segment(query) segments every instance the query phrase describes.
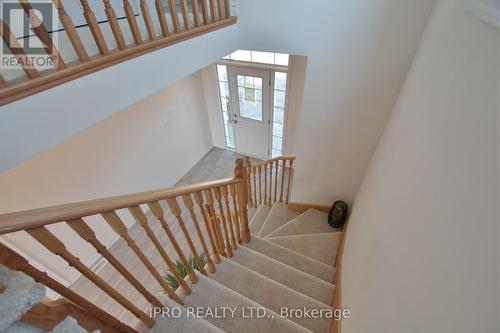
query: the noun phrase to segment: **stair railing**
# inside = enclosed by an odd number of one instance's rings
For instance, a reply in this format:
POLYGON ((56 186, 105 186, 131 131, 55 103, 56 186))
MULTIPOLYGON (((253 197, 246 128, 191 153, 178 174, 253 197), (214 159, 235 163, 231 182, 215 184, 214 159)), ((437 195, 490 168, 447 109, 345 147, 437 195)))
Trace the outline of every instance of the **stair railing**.
POLYGON ((245 166, 247 171, 248 197, 248 203, 249 207, 256 207, 261 204, 271 206, 277 202, 284 202, 288 205, 291 192, 291 188, 294 169, 293 164, 296 156, 281 156, 253 164, 248 157, 245 160, 245 166))
POLYGON ((52 0, 55 11, 64 30, 57 33, 65 34, 77 56, 78 60, 67 63, 57 48, 55 28, 46 25, 42 18, 37 16, 36 2, 27 0, 17 0, 36 36, 16 36, 7 23, 0 19, 0 34, 6 47, 24 72, 24 77, 17 79, 7 79, 0 74, 0 106, 110 66, 144 54, 236 23, 236 17, 231 16, 229 0, 218 0, 218 6, 215 5, 215 0, 201 0, 201 12, 197 0, 189 0, 192 10, 189 10, 188 0, 180 0, 181 21, 179 17, 176 0, 168 0, 168 11, 164 7, 163 0, 154 0, 154 16, 146 0, 136 0, 141 8, 135 12, 130 0, 123 0, 123 9, 128 26, 133 38, 133 43, 127 44, 114 8, 111 0, 103 0, 101 4, 80 0, 83 12, 83 16, 99 53, 91 56, 82 41, 84 27, 74 25, 71 15, 64 6, 64 0, 52 0), (45 58, 49 68, 41 70, 39 66, 34 66, 33 58, 29 50, 22 45, 20 38, 35 38, 43 43, 46 53, 52 60, 45 58), (108 23, 116 46, 113 50, 106 40, 103 29, 108 23), (107 21, 99 22, 96 17, 97 12, 105 13, 107 21), (145 26, 147 38, 143 38, 139 26, 139 22, 145 26), (170 30, 166 14, 170 16, 173 31, 170 30), (153 16, 157 17, 159 28, 155 27, 153 16))
MULTIPOLYGON (((182 291, 187 294, 191 293, 191 288, 182 277, 171 257, 152 230, 151 225, 156 222, 165 233, 187 273, 187 277, 194 285, 199 279, 191 266, 178 240, 172 231, 167 213, 171 213, 176 221, 200 272, 205 275, 216 270, 215 264, 220 262, 220 256, 230 256, 237 247, 237 243, 248 242, 250 238, 247 211, 247 173, 243 159, 237 159, 233 178, 171 188, 31 210, 0 215, 0 235, 21 231, 26 232, 54 255, 59 256, 147 326, 152 327, 155 322, 151 316, 124 296, 110 284, 84 264, 47 226, 64 222, 75 231, 82 239, 90 244, 154 307, 163 307, 161 301, 126 268, 107 248, 98 238, 86 220, 88 216, 100 215, 102 223, 107 223, 116 234, 123 240, 151 274, 169 297, 181 305, 181 299, 165 280, 146 254, 131 236, 122 216, 124 209, 140 225, 177 281, 182 291), (196 236, 207 261, 206 269, 202 264, 198 250, 192 241, 196 236), (187 222, 193 225, 194 231, 189 231, 187 222), (149 208, 153 216, 148 216, 145 210, 149 208), (188 214, 182 214, 181 205, 188 214)), ((53 290, 78 307, 120 332, 135 332, 135 329, 120 321, 88 300, 68 288, 34 266, 27 260, 4 244, 0 243, 0 263, 14 270, 21 271, 53 290)))

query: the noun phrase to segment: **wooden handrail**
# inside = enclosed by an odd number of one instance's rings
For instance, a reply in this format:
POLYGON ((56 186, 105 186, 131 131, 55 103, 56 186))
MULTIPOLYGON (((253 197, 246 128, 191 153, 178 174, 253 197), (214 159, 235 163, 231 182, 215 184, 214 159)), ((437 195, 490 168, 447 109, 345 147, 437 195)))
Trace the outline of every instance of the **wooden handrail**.
POLYGON ((82 217, 139 205, 165 199, 176 197, 195 192, 198 192, 215 187, 240 183, 242 180, 231 178, 227 179, 212 181, 191 185, 125 195, 55 206, 5 214, 0 214, 0 235, 23 230, 27 230, 63 221, 73 220, 82 217))

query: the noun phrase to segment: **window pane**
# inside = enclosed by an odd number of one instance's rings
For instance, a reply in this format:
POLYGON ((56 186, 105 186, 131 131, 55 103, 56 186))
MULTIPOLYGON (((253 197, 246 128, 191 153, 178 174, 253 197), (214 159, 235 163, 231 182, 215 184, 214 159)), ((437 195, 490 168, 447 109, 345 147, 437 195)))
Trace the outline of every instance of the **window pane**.
POLYGON ((224 125, 227 125, 228 123, 228 116, 227 112, 223 112, 223 117, 224 125))
POLYGON ((288 54, 284 54, 276 53, 275 56, 275 64, 278 65, 288 66, 289 62, 289 56, 288 54))
POLYGON ((283 125, 279 123, 273 123, 273 136, 280 137, 280 139, 283 135, 283 125))
POLYGON ((223 81, 227 82, 228 81, 227 77, 227 73, 226 66, 222 65, 217 65, 217 69, 218 77, 219 81, 223 81))
POLYGON ((268 52, 266 52, 252 51, 252 62, 264 63, 269 64, 274 64, 274 53, 268 52))
POLYGON ((260 121, 262 121, 262 102, 251 102, 243 100, 240 99, 240 116, 242 117, 260 121))
POLYGON ((234 129, 232 125, 231 125, 229 126, 228 127, 228 137, 230 137, 234 138, 234 129))
POLYGON ((247 61, 252 61, 251 58, 251 51, 243 50, 240 50, 236 51, 231 54, 231 58, 232 60, 247 61))
POLYGON ((272 155, 273 159, 275 157, 277 157, 281 155, 281 150, 278 150, 272 149, 272 155))
POLYGON ((273 136, 273 140, 272 147, 273 149, 281 151, 282 147, 282 139, 277 137, 273 136))
POLYGON ((256 95, 256 97, 255 95, 257 101, 262 101, 262 90, 258 89, 255 90, 256 95))
POLYGON ((283 91, 286 91, 287 74, 282 72, 276 72, 275 75, 275 89, 283 91))
POLYGON ((280 123, 283 124, 284 122, 284 114, 285 110, 284 109, 275 107, 274 110, 274 122, 280 123))
POLYGON ((228 84, 225 82, 219 82, 220 92, 221 97, 229 98, 228 84))
POLYGON ((238 86, 239 86, 243 87, 245 82, 245 76, 238 75, 237 78, 237 82, 238 86))
POLYGON ((245 79, 245 87, 250 88, 254 88, 254 78, 249 76, 246 76, 245 79))
POLYGON ((221 98, 221 104, 223 112, 228 112, 229 99, 227 98, 221 98))
POLYGON ((234 137, 226 137, 226 143, 227 147, 235 149, 233 148, 235 148, 234 141, 234 137))
POLYGON ((275 90, 274 97, 274 106, 284 108, 285 106, 285 96, 286 96, 285 92, 281 91, 275 90))

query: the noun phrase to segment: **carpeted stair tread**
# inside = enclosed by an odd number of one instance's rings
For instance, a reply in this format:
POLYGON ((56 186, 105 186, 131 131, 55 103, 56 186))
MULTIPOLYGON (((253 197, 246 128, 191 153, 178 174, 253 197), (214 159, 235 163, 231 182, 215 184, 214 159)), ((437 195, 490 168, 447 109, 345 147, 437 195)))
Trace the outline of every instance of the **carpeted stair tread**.
POLYGON ((251 233, 257 235, 262 227, 271 209, 271 206, 264 205, 260 205, 256 210, 254 215, 252 219, 250 220, 249 225, 249 226, 251 233))
POLYGON ((295 290, 303 294, 311 297, 327 305, 331 305, 335 286, 332 284, 280 262, 267 256, 261 254, 241 245, 234 254, 231 260, 251 270, 267 277, 285 286, 295 290))
POLYGON ((265 221, 257 235, 263 237, 285 224, 299 215, 301 214, 290 209, 283 203, 275 203, 271 209, 265 221))
POLYGON ((341 232, 313 234, 287 236, 273 237, 265 238, 267 240, 296 252, 300 253, 311 258, 333 267, 335 266, 336 258, 340 241, 342 234, 341 232))
MULTIPOLYGON (((247 309, 247 313, 251 307, 263 308, 263 306, 210 278, 198 273, 199 281, 192 285, 192 293, 189 295, 185 295, 180 291, 178 293, 184 303, 184 307, 201 307, 205 309, 210 309, 226 307, 236 307, 234 317, 228 316, 224 318, 206 318, 204 319, 227 333, 236 333, 269 332, 277 333, 310 332, 310 331, 291 321, 286 319, 280 318, 278 314, 268 309, 264 309, 266 314, 265 318, 243 318, 242 309, 247 309)), ((223 264, 217 266, 217 271, 222 269, 223 264)))
POLYGON ((324 212, 314 209, 310 209, 302 214, 291 220, 279 228, 268 234, 265 238, 270 237, 285 236, 305 234, 337 232, 341 229, 333 228, 328 224, 328 214, 324 212))
POLYGON ((256 236, 252 235, 250 242, 243 245, 253 250, 297 269, 321 279, 327 282, 334 282, 335 268, 299 253, 256 236))
MULTIPOLYGON (((277 313, 281 313, 282 306, 291 309, 307 309, 317 311, 329 311, 330 307, 314 299, 251 270, 229 259, 222 257, 216 272, 210 275, 210 278, 246 297, 277 313)), ((300 318, 294 317, 288 319, 314 332, 330 332, 331 324, 331 319, 327 318, 300 318)))
POLYGON ((191 315, 188 315, 187 309, 175 302, 165 295, 161 300, 165 307, 169 309, 169 313, 165 312, 165 315, 157 314, 155 317, 156 322, 154 327, 148 333, 162 333, 166 332, 187 333, 195 332, 200 333, 224 333, 221 329, 207 321, 201 318, 196 318, 191 315), (176 309, 173 312, 172 309, 176 309))
POLYGON ((41 284, 35 282, 32 278, 21 272, 13 271, 2 265, 0 265, 0 285, 5 288, 4 292, 0 293, 0 332, 4 331, 10 326, 17 321, 34 305, 40 303, 45 295, 46 291, 45 287, 41 284))

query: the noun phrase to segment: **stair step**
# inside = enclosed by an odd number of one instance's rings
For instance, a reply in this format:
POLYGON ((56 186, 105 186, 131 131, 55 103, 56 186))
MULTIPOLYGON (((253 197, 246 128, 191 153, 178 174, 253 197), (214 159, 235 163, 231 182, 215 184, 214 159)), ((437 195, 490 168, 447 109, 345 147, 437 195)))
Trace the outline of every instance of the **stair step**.
POLYGON ((256 234, 257 235, 261 229, 271 209, 271 206, 263 205, 261 204, 257 209, 256 207, 255 213, 253 217, 249 223, 249 227, 252 234, 256 234))
POLYGON ((251 270, 267 277, 285 286, 295 290, 303 294, 311 297, 327 305, 331 305, 335 287, 334 285, 297 269, 291 266, 289 266, 267 256, 261 254, 244 246, 239 246, 231 260, 251 270))
POLYGON ((275 203, 271 209, 262 227, 257 235, 263 237, 300 215, 300 213, 294 211, 288 208, 286 204, 282 203, 275 203))
POLYGON ((193 316, 189 315, 186 308, 178 304, 169 298, 165 296, 160 298, 166 309, 169 308, 169 315, 165 311, 165 315, 159 314, 155 316, 156 323, 149 333, 162 333, 166 332, 187 333, 195 332, 200 333, 221 333, 225 332, 202 318, 194 318, 193 316), (175 312, 171 310, 175 308, 175 312))
POLYGON ((40 303, 45 295, 46 291, 45 287, 41 284, 35 282, 32 278, 21 272, 13 271, 0 264, 0 285, 6 289, 0 294, 0 333, 6 329, 21 318, 29 309, 36 304, 40 303))
POLYGON ((296 268, 301 271, 317 277, 327 282, 333 282, 335 274, 335 268, 316 260, 261 238, 257 236, 252 235, 249 243, 244 244, 244 246, 283 263, 296 268))
MULTIPOLYGON (((304 308, 317 311, 330 311, 330 307, 314 299, 251 270, 229 259, 222 257, 221 264, 217 266, 217 271, 213 274, 210 277, 221 284, 277 313, 281 313, 281 309, 286 306, 289 309, 302 309, 304 308)), ((291 317, 290 320, 314 332, 330 332, 331 326, 331 319, 326 318, 303 318, 291 317)))
POLYGON ((4 331, 1 332, 4 333, 47 333, 47 331, 23 322, 21 321, 17 321, 4 331))
POLYGON ((296 252, 300 253, 311 258, 333 267, 335 266, 338 249, 342 234, 342 232, 314 234, 287 236, 273 237, 265 238, 267 240, 296 252))
MULTIPOLYGON (((214 280, 199 273, 197 273, 199 280, 196 284, 192 286, 192 293, 189 295, 185 295, 178 291, 178 293, 184 303, 184 307, 194 307, 199 308, 205 311, 218 309, 220 310, 229 307, 237 309, 232 317, 229 312, 224 318, 207 317, 204 319, 222 330, 229 333, 260 332, 286 333, 290 332, 311 332, 306 329, 289 320, 282 318, 276 313, 268 309, 264 309, 260 304, 228 288, 214 280), (249 314, 251 307, 262 309, 265 313, 265 318, 252 317, 248 318, 244 316, 249 314)), ((217 265, 218 272, 224 265, 217 265)))
POLYGON ((267 235, 266 238, 269 237, 285 236, 305 234, 322 233, 335 232, 342 231, 337 228, 332 228, 328 223, 328 214, 324 212, 314 209, 310 209, 305 212, 267 235))

